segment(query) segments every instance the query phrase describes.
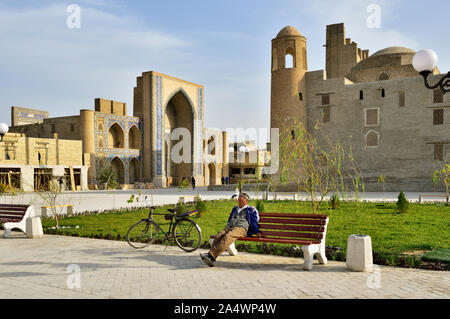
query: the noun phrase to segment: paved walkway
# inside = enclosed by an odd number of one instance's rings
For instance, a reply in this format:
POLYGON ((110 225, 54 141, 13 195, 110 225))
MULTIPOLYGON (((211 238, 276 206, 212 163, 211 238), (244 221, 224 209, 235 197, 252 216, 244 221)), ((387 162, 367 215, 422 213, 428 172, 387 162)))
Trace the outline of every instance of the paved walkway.
POLYGON ((224 254, 213 269, 204 265, 198 255, 202 250, 191 253, 186 253, 175 247, 151 246, 142 250, 135 250, 123 242, 47 235, 38 239, 27 239, 15 233, 14 238, 0 239, 0 298, 182 298, 271 298, 275 299, 300 298, 450 298, 450 273, 379 266, 379 272, 369 273, 350 272, 345 269, 345 262, 330 262, 326 265, 314 265, 312 271, 302 271, 302 259, 251 254, 244 253, 234 257, 224 254), (77 266, 80 274, 77 281, 77 266))

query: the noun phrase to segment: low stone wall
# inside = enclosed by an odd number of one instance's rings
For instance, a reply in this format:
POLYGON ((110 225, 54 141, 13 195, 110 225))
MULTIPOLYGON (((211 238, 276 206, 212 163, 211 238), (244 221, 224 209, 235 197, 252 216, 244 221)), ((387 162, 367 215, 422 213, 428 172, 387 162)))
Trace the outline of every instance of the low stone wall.
MULTIPOLYGON (((238 188, 238 184, 229 184, 227 185, 209 185, 208 187, 208 191, 234 191, 238 188)), ((244 184, 243 187, 243 191, 260 191, 267 190, 268 184, 266 183, 263 183, 259 184, 244 184)))

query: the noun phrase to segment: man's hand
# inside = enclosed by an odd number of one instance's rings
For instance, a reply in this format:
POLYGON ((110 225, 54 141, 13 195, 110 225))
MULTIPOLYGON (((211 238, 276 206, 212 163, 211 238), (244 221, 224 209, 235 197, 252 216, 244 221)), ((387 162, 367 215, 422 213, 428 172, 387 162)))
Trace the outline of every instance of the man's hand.
POLYGON ((255 235, 259 238, 261 238, 266 237, 261 233, 262 232, 258 233, 255 235))

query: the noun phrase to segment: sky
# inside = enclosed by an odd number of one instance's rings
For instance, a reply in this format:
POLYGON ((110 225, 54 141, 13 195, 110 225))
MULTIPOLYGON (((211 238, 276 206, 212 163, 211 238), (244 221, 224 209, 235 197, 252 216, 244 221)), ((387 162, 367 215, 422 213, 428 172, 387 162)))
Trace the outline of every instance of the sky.
POLYGON ((270 124, 270 87, 271 41, 281 29, 288 25, 295 26, 307 39, 308 69, 312 71, 325 69, 325 25, 344 22, 346 29, 346 36, 357 42, 360 48, 370 50, 370 54, 389 46, 404 46, 416 50, 431 48, 439 55, 439 69, 443 74, 450 70, 450 44, 446 21, 450 7, 450 2, 433 0, 424 1, 410 0, 238 0, 76 0, 70 1, 38 0, 0 0, 0 35, 2 42, 0 53, 0 121, 10 124, 10 106, 19 106, 47 110, 51 117, 77 115, 80 109, 94 109, 94 98, 111 99, 128 103, 128 114, 132 116, 133 92, 137 76, 152 70, 203 85, 205 89, 205 127, 222 129, 243 127, 268 128, 270 124), (67 21, 71 14, 67 9, 73 3, 80 7, 80 28, 68 28, 67 21), (373 16, 372 5, 380 9, 380 28, 369 27, 367 21, 373 16))

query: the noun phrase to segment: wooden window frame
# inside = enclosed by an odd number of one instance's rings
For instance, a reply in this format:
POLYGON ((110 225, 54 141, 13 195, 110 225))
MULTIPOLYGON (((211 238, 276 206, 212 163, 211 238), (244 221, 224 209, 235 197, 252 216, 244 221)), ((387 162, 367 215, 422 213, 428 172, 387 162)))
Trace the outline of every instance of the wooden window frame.
POLYGON ((444 119, 445 114, 444 109, 433 109, 433 125, 435 126, 440 125, 444 125, 445 122, 444 119), (438 117, 437 112, 438 111, 440 111, 442 113, 442 117, 438 117), (439 122, 438 120, 439 118, 439 122))
POLYGON ((367 108, 365 109, 364 110, 364 126, 367 127, 376 127, 380 126, 380 108, 367 108), (377 124, 367 124, 367 111, 369 111, 370 110, 377 110, 377 124))

